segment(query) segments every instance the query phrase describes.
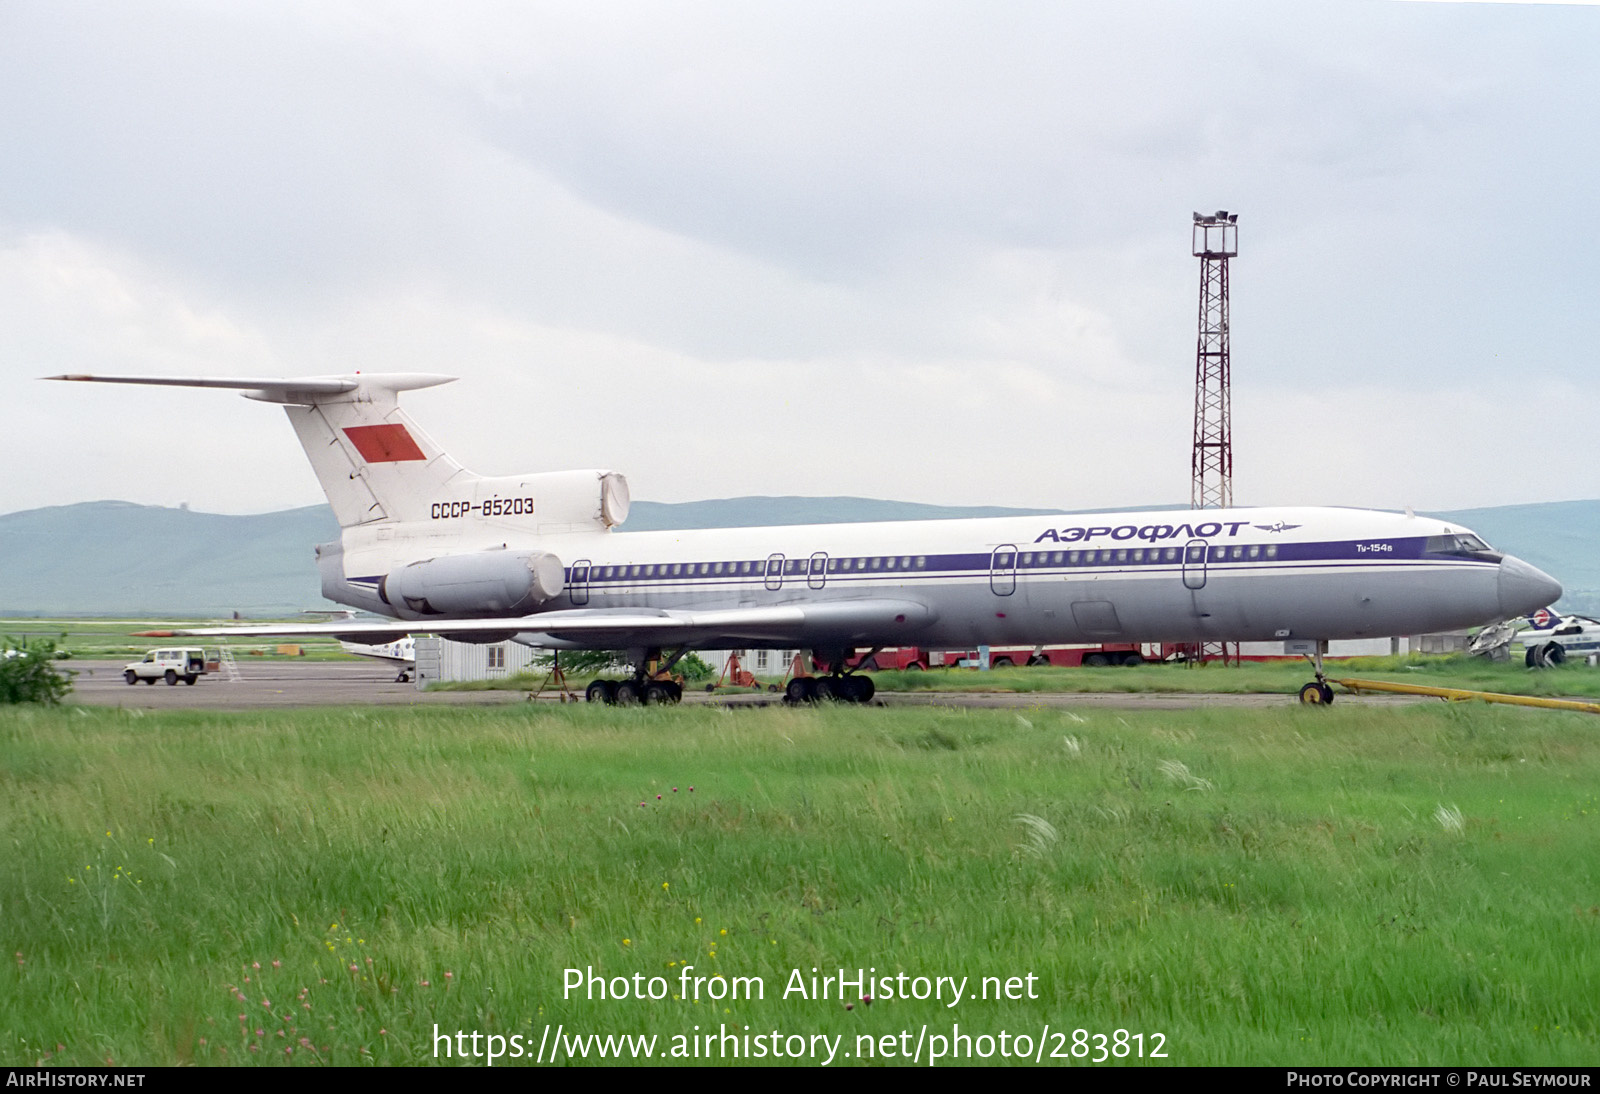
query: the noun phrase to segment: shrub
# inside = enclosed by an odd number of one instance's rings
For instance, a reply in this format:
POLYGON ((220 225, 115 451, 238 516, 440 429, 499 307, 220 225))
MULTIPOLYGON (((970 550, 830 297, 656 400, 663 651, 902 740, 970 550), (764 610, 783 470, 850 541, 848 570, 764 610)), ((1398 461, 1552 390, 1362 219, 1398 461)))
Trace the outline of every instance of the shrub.
POLYGON ((46 639, 32 644, 14 639, 6 639, 4 652, 0 657, 0 703, 34 702, 55 705, 71 690, 70 673, 58 672, 53 664, 55 643, 46 639))

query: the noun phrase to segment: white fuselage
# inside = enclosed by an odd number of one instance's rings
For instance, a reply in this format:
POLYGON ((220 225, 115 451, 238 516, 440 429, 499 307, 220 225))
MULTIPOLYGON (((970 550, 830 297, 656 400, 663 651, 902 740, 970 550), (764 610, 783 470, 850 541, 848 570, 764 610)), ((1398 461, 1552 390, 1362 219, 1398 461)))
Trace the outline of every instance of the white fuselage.
MULTIPOLYGON (((451 530, 455 544, 482 543, 497 549, 538 548, 562 559, 566 588, 541 611, 749 609, 881 601, 925 608, 898 628, 863 624, 853 630, 833 622, 782 635, 730 632, 693 641, 779 647, 815 642, 916 645, 1031 644, 1059 642, 1328 639, 1388 636, 1470 626, 1531 610, 1560 594, 1558 585, 1527 565, 1488 551, 1440 550, 1468 530, 1427 518, 1352 509, 1278 508, 1046 516, 629 533, 595 532, 549 535, 521 543, 492 521, 464 538, 460 522, 451 530)), ((425 623, 427 615, 383 602, 377 592, 384 573, 431 556, 435 529, 413 525, 389 528, 381 541, 349 529, 337 574, 325 557, 324 592, 336 600, 383 614, 425 623)), ((537 632, 538 612, 517 618, 519 638, 555 646, 617 645, 625 634, 566 641, 537 632)))

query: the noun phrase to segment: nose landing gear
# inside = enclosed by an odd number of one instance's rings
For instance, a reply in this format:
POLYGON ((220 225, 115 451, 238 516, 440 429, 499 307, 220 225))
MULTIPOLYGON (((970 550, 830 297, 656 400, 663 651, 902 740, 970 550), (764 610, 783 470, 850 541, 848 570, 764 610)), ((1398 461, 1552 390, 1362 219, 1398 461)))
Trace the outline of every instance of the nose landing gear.
POLYGON ((1334 693, 1326 678, 1323 663, 1322 643, 1318 643, 1317 651, 1313 654, 1305 655, 1313 664, 1316 680, 1302 686, 1298 693, 1299 702, 1306 705, 1328 706, 1334 702, 1334 693))

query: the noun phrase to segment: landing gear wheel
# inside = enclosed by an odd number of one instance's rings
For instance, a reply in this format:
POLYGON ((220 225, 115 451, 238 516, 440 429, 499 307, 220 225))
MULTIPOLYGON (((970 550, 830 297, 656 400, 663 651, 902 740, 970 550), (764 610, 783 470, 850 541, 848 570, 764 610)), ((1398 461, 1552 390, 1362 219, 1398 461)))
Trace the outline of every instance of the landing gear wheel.
POLYGON ((587 687, 585 693, 586 701, 590 703, 614 703, 614 696, 610 682, 603 680, 594 680, 587 687))
POLYGON ((619 705, 635 705, 641 701, 643 689, 634 681, 630 680, 616 681, 614 692, 614 704, 619 705))
POLYGON ((138 681, 138 675, 132 670, 130 669, 125 671, 123 675, 126 683, 129 685, 135 685, 138 681))
POLYGON ((870 677, 854 674, 842 678, 839 682, 843 689, 841 697, 852 703, 861 704, 869 703, 875 695, 875 683, 870 677))
POLYGON ((814 678, 812 686, 813 696, 816 701, 832 701, 843 698, 842 690, 840 686, 840 678, 829 676, 814 678))
POLYGON ((647 705, 665 705, 674 702, 674 688, 670 683, 662 682, 653 682, 645 686, 643 697, 643 702, 647 705))
POLYGON ((1304 685, 1298 692, 1299 701, 1303 704, 1308 705, 1326 706, 1332 704, 1334 700, 1334 695, 1331 685, 1314 681, 1304 685))
POLYGON ((814 687, 815 679, 808 677, 796 677, 788 682, 785 689, 785 697, 787 702, 794 704, 813 702, 817 697, 814 687))
POLYGON ((164 672, 164 682, 169 686, 175 686, 178 678, 174 670, 169 669, 164 672))

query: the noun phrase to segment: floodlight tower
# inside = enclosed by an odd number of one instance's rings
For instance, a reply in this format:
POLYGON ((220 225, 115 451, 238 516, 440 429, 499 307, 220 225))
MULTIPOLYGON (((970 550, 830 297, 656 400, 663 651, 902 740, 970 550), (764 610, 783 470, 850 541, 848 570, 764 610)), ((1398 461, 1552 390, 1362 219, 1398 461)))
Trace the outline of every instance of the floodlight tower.
MULTIPOLYGON (((1237 255, 1237 214, 1221 211, 1211 215, 1193 214, 1191 253, 1201 260, 1192 461, 1191 509, 1228 508, 1233 504, 1233 456, 1231 440, 1231 380, 1229 350, 1229 259, 1237 255)), ((1239 644, 1209 642, 1199 644, 1192 654, 1200 663, 1219 659, 1225 664, 1239 664, 1239 644)))
POLYGON ((1193 441, 1191 509, 1227 508, 1232 506, 1231 384, 1229 354, 1229 288, 1228 259, 1237 255, 1237 214, 1220 211, 1212 215, 1193 214, 1192 255, 1201 259, 1193 441))

